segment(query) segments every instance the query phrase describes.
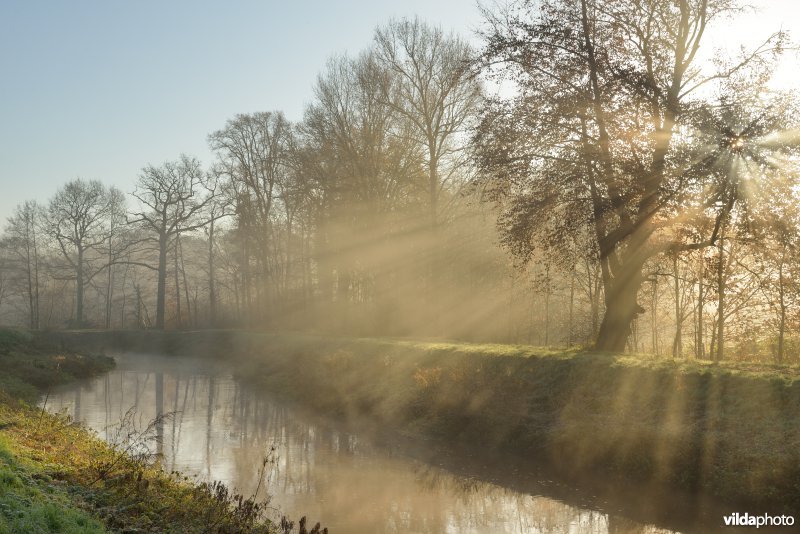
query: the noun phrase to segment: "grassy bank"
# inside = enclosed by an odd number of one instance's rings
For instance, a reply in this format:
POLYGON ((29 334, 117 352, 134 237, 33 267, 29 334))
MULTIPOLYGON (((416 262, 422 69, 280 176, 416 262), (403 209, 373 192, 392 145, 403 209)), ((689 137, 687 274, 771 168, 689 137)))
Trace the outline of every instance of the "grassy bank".
POLYGON ((337 338, 305 335, 276 335, 241 332, 175 332, 147 338, 133 332, 124 336, 95 333, 69 334, 68 342, 212 356, 237 362, 240 377, 322 413, 393 429, 401 433, 541 459, 567 477, 597 471, 623 480, 652 482, 720 497, 730 502, 792 512, 800 497, 800 368, 730 363, 721 365, 564 351, 551 351, 522 346, 419 342, 406 340, 337 338))
POLYGON ((24 401, 30 404, 35 404, 41 393, 55 386, 76 380, 90 377, 111 370, 114 365, 113 359, 102 355, 85 355, 61 348, 41 339, 36 339, 29 333, 22 331, 0 329, 0 368, 3 372, 0 376, 0 389, 10 398, 24 401))
POLYGON ((321 410, 347 417, 368 418, 410 433, 537 457, 565 475, 577 477, 586 472, 599 471, 624 479, 660 483, 755 506, 789 508, 800 502, 800 385, 798 368, 759 367, 660 362, 641 358, 539 350, 523 347, 429 343, 377 340, 341 341, 265 336, 250 367, 241 375, 321 410))
POLYGON ((221 484, 195 484, 179 475, 163 473, 145 447, 153 435, 153 428, 136 431, 126 428, 123 439, 113 447, 63 416, 53 415, 30 405, 48 387, 109 370, 114 363, 110 358, 78 354, 21 332, 0 330, 0 365, 3 370, 0 381, 0 534, 46 532, 63 533, 138 532, 207 532, 272 533, 280 530, 263 518, 264 506, 232 493, 221 484))

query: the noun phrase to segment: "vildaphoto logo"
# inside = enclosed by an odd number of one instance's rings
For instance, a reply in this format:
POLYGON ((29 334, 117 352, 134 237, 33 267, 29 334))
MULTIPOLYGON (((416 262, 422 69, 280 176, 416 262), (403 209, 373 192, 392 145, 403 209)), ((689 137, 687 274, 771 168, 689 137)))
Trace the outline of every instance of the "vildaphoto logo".
POLYGON ((757 528, 764 526, 792 526, 796 523, 794 517, 789 515, 780 515, 772 516, 768 514, 756 515, 751 515, 747 513, 741 514, 737 512, 723 517, 725 526, 751 526, 757 528))

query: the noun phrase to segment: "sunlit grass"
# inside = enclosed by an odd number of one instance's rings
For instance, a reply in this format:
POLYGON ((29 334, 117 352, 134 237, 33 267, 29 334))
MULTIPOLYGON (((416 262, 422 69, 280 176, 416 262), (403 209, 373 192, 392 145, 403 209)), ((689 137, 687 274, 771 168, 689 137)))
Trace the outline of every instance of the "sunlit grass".
MULTIPOLYGON (((59 484, 40 470, 20 462, 15 457, 7 438, 0 434, 0 534, 14 534, 26 532, 57 532, 67 534, 87 534, 107 532, 99 521, 75 505, 63 484, 59 484)), ((6 425, 16 421, 0 408, 0 423, 6 425)))
POLYGON ((800 437, 797 423, 800 366, 729 362, 717 364, 689 359, 658 358, 647 354, 605 354, 582 349, 399 338, 359 338, 302 333, 273 333, 221 330, 214 331, 113 334, 98 332, 90 335, 132 350, 163 348, 167 353, 204 356, 226 364, 245 382, 319 413, 412 436, 423 436, 449 443, 472 444, 479 449, 512 454, 533 454, 570 477, 596 471, 614 473, 627 479, 672 486, 750 502, 785 502, 800 495, 791 483, 800 465, 800 452, 793 445, 800 437))
POLYGON ((647 354, 605 354, 579 349, 394 338, 353 338, 303 334, 230 333, 242 350, 240 378, 326 414, 389 428, 405 434, 423 435, 450 442, 471 443, 483 449, 513 454, 528 450, 569 477, 596 471, 610 472, 632 480, 678 487, 753 502, 784 502, 797 492, 789 487, 800 459, 790 443, 800 437, 800 429, 792 422, 796 416, 798 366, 728 362, 720 364, 690 360, 659 359, 647 354))
MULTIPOLYGON (((136 457, 129 454, 125 444, 110 445, 64 415, 50 414, 44 409, 31 406, 47 387, 104 372, 114 365, 112 359, 102 356, 87 356, 71 352, 55 351, 42 339, 35 339, 26 333, 0 329, 0 365, 4 371, 0 384, 0 534, 47 532, 73 534, 113 531, 136 532, 193 532, 210 531, 267 534, 275 531, 275 526, 265 518, 263 505, 252 506, 254 501, 237 494, 220 483, 202 484, 175 473, 163 472, 154 456, 136 457)), ((124 426, 124 421, 119 423, 126 439, 153 439, 124 426)), ((153 446, 150 442, 141 441, 138 446, 153 446)))
POLYGON ((343 336, 330 336, 323 334, 291 333, 274 334, 237 331, 229 331, 241 340, 267 338, 278 341, 288 350, 308 348, 338 347, 344 344, 356 343, 366 350, 369 346, 410 350, 433 354, 465 354, 512 358, 585 359, 596 359, 620 366, 664 370, 685 374, 722 374, 793 381, 800 378, 800 364, 773 364, 756 362, 736 361, 715 362, 690 358, 657 357, 646 353, 634 353, 614 354, 597 352, 578 346, 567 348, 554 346, 546 347, 522 344, 474 343, 446 340, 424 340, 378 337, 355 338, 343 336))

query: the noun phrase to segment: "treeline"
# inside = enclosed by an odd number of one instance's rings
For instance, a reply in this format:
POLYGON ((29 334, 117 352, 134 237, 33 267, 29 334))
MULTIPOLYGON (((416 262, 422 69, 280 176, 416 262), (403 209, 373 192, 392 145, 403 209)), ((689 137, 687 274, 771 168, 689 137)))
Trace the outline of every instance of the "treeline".
MULTIPOLYGON (((608 64, 594 83, 562 53, 570 45, 584 51, 578 33, 551 32, 581 22, 581 14, 551 1, 554 10, 512 15, 486 12, 485 50, 474 50, 461 38, 418 20, 397 20, 377 29, 372 44, 356 57, 334 56, 320 74, 302 122, 292 124, 280 111, 238 114, 207 137, 216 159, 204 165, 190 155, 144 167, 128 195, 95 181, 77 180, 64 184, 45 205, 30 200, 19 205, 5 226, 0 255, 0 313, 2 322, 35 328, 223 328, 299 329, 363 336, 426 336, 553 345, 589 345, 606 335, 624 276, 610 271, 608 260, 645 247, 660 252, 633 257, 634 304, 620 312, 631 320, 623 338, 626 350, 684 357, 795 361, 798 356, 798 217, 792 180, 763 182, 780 204, 712 188, 723 171, 712 166, 683 169, 673 161, 697 160, 689 141, 708 142, 687 129, 668 152, 657 208, 667 207, 680 223, 674 226, 662 212, 646 221, 663 225, 639 242, 636 231, 596 232, 629 219, 623 204, 645 198, 637 185, 650 175, 635 165, 648 158, 649 140, 631 140, 630 127, 653 137, 641 123, 653 107, 621 105, 634 94, 619 81, 630 74, 608 64), (596 114, 607 101, 576 105, 589 94, 606 99, 616 114, 602 141, 596 114), (494 82, 503 63, 518 95, 506 98, 494 82), (688 216, 679 203, 693 195, 708 198, 688 216), (559 65, 564 68, 547 85, 536 76, 559 65), (604 164, 615 180, 591 182, 604 164), (599 82, 598 93, 569 91, 599 82), (536 35, 553 40, 547 47, 536 35)), ((730 134, 723 145, 744 158, 740 136, 730 134)), ((618 39, 597 34, 595 47, 618 39)), ((700 106, 687 113, 699 124, 700 106)), ((611 52, 595 62, 614 62, 611 52)), ((597 11, 593 24, 610 15, 597 11)))
POLYGON ((319 76, 302 123, 290 123, 280 111, 238 114, 207 137, 217 160, 205 165, 189 155, 143 168, 129 196, 94 181, 75 180, 60 188, 46 205, 24 202, 7 222, 3 244, 3 321, 37 328, 86 327, 121 328, 196 328, 205 327, 308 328, 353 334, 495 336, 508 330, 507 301, 492 292, 506 284, 511 269, 494 243, 494 217, 469 187, 473 174, 469 134, 476 121, 482 90, 469 64, 475 53, 463 39, 417 20, 401 20, 377 29, 372 46, 355 57, 334 56, 319 76))

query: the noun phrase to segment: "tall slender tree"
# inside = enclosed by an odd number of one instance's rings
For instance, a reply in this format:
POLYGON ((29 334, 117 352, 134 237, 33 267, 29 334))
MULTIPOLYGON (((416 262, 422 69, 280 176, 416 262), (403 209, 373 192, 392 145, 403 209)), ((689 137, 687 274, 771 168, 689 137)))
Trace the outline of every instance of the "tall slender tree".
POLYGON ((397 20, 377 29, 375 35, 375 53, 378 63, 392 74, 383 78, 383 101, 413 126, 410 132, 424 151, 428 177, 427 188, 431 226, 436 226, 439 216, 439 201, 443 188, 457 177, 468 160, 466 156, 467 138, 465 131, 476 114, 481 95, 480 87, 470 69, 473 52, 467 42, 454 34, 447 34, 440 28, 428 25, 417 18, 397 20))
POLYGON ((43 208, 34 201, 27 201, 16 207, 14 215, 8 219, 3 240, 4 248, 9 251, 12 261, 11 266, 21 273, 24 280, 24 290, 28 306, 28 324, 31 329, 38 329, 40 325, 40 234, 44 212, 43 208))
POLYGON ((76 305, 74 321, 77 326, 84 326, 84 311, 85 289, 94 277, 109 266, 103 259, 97 257, 98 248, 108 241, 108 219, 112 212, 112 198, 118 200, 118 193, 110 194, 102 183, 95 180, 87 181, 76 179, 68 183, 56 193, 50 202, 47 212, 47 230, 57 244, 63 259, 72 273, 71 277, 75 280, 75 301, 76 305))
POLYGON ((167 261, 168 252, 179 234, 196 230, 209 223, 209 218, 205 215, 207 206, 213 199, 207 188, 207 177, 197 159, 182 154, 179 160, 166 162, 158 167, 149 165, 143 169, 138 180, 136 190, 131 194, 139 201, 139 206, 133 211, 128 220, 128 224, 137 225, 148 233, 140 242, 153 244, 157 253, 157 265, 141 262, 141 264, 157 272, 156 307, 155 327, 163 330, 165 326, 165 316, 167 261))

